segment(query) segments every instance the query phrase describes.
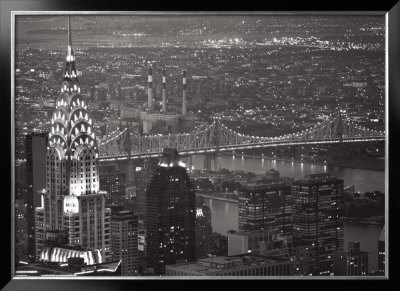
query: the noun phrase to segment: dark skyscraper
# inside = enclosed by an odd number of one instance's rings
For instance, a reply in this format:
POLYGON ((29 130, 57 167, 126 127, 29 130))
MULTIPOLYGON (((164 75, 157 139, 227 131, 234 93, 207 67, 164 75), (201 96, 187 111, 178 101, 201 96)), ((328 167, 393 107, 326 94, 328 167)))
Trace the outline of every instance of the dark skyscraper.
POLYGON ((34 258, 35 248, 35 233, 34 229, 35 213, 35 209, 40 206, 41 200, 40 194, 37 192, 46 187, 46 177, 45 173, 46 169, 47 134, 47 133, 32 133, 25 136, 26 168, 26 197, 24 197, 27 205, 27 214, 28 246, 28 253, 31 258, 34 258))
POLYGON ((277 183, 257 187, 245 188, 239 191, 239 231, 251 231, 266 230, 275 231, 282 235, 291 235, 291 187, 284 183, 277 183))
POLYGON ((155 169, 154 174, 147 191, 146 203, 147 213, 146 219, 147 237, 147 268, 153 268, 155 275, 161 275, 165 274, 165 266, 182 262, 189 262, 195 260, 195 196, 194 188, 185 167, 182 166, 176 149, 164 149, 162 157, 159 164, 155 169))
POLYGON ((329 275, 333 270, 333 252, 343 250, 343 223, 341 219, 343 210, 343 181, 329 174, 316 174, 307 176, 303 179, 293 182, 292 186, 293 204, 293 243, 295 247, 300 246, 306 246, 309 250, 309 272, 313 275, 329 275))

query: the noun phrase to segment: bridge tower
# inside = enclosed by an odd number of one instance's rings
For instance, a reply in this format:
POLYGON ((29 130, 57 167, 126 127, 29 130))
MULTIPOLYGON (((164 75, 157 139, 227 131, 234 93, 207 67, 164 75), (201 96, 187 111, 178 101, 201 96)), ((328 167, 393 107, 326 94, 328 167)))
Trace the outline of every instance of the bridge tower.
POLYGON ((127 137, 125 140, 124 146, 124 150, 128 153, 128 158, 126 166, 126 170, 127 180, 126 179, 127 185, 133 184, 135 181, 135 169, 137 165, 135 164, 137 163, 132 157, 132 142, 131 138, 133 138, 133 134, 132 134, 130 125, 128 122, 127 131, 127 137))
POLYGON ((332 121, 330 124, 330 138, 333 139, 339 138, 339 144, 333 144, 329 146, 330 148, 330 153, 336 158, 343 159, 345 150, 343 140, 343 120, 341 110, 339 110, 337 116, 336 114, 336 118, 332 113, 332 121))
POLYGON ((221 154, 219 150, 220 146, 220 124, 219 120, 216 120, 214 124, 214 129, 212 133, 212 143, 215 147, 215 151, 211 153, 206 153, 204 156, 204 169, 208 171, 211 171, 212 162, 214 165, 214 170, 217 171, 221 168, 221 154))
POLYGON ((345 146, 343 142, 343 120, 341 112, 341 110, 339 110, 339 114, 337 124, 337 133, 339 137, 340 140, 339 145, 339 156, 341 159, 345 158, 345 146))

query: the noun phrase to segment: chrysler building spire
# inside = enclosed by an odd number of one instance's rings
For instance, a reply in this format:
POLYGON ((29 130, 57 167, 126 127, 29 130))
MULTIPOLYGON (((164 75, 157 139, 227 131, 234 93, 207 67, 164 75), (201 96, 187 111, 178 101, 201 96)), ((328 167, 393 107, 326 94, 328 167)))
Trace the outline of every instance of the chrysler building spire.
POLYGON ((68 16, 68 43, 67 47, 66 66, 64 74, 64 82, 62 83, 61 92, 68 92, 73 93, 71 92, 76 92, 80 93, 80 87, 79 82, 77 78, 77 74, 75 66, 75 56, 72 47, 71 31, 70 16, 68 16))

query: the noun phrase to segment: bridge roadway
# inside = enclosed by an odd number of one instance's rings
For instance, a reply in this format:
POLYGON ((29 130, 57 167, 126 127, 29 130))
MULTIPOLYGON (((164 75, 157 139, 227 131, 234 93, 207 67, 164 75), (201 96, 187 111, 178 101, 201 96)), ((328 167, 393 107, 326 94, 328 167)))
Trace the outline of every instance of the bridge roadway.
MULTIPOLYGON (((223 152, 235 150, 241 150, 272 147, 285 146, 315 145, 322 144, 328 144, 351 143, 368 142, 385 141, 385 137, 369 137, 364 137, 338 138, 329 139, 327 138, 320 140, 287 140, 275 141, 252 143, 230 145, 226 145, 201 148, 177 148, 178 152, 183 156, 188 156, 198 154, 214 154, 218 152, 223 152)), ((154 152, 148 152, 130 153, 132 154, 125 153, 118 155, 108 156, 104 155, 100 152, 98 160, 101 162, 108 162, 130 160, 137 159, 161 157, 162 151, 158 151, 154 152)))

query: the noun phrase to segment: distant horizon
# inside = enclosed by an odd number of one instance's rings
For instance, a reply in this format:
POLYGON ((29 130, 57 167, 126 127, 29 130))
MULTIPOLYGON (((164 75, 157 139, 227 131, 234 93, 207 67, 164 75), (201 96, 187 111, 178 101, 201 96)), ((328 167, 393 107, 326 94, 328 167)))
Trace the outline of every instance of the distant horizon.
MULTIPOLYGON (((324 15, 316 16, 297 15, 293 16, 279 15, 249 15, 245 16, 239 15, 230 16, 224 15, 201 16, 173 15, 152 16, 140 15, 127 16, 123 15, 92 15, 76 16, 72 14, 71 25, 73 32, 73 40, 76 47, 86 47, 85 42, 95 43, 96 42, 122 44, 133 43, 142 44, 147 41, 154 44, 178 38, 181 42, 191 42, 206 39, 210 37, 241 37, 247 40, 257 40, 287 37, 293 37, 314 36, 327 39, 348 33, 350 38, 359 39, 375 37, 379 32, 379 39, 384 44, 384 31, 385 27, 384 16, 354 16, 346 15, 328 16, 324 15), (126 35, 130 33, 140 36, 126 35), (320 31, 322 27, 327 31, 320 31), (343 21, 337 21, 339 17, 343 21)), ((48 46, 52 47, 61 45, 66 38, 67 14, 62 16, 22 15, 16 15, 15 34, 16 45, 30 45, 44 48, 48 46)))

